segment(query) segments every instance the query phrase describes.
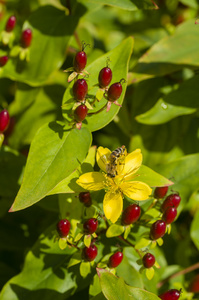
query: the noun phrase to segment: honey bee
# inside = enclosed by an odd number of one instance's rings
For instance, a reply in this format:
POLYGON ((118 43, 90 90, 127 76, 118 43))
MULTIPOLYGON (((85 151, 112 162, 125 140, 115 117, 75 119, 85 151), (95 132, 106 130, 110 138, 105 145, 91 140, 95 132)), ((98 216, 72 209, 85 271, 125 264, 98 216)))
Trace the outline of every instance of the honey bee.
POLYGON ((106 168, 107 174, 109 177, 114 178, 117 174, 118 176, 118 169, 122 167, 120 166, 124 166, 124 161, 125 157, 127 154, 126 147, 124 146, 122 146, 117 148, 112 152, 111 153, 109 159, 109 163, 106 164, 106 168))

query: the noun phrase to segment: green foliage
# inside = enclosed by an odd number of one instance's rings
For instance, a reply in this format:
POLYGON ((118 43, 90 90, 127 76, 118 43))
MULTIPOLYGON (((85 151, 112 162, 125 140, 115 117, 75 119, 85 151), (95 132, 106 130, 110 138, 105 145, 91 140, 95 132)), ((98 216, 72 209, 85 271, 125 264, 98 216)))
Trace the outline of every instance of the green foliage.
MULTIPOLYGON (((188 291, 189 282, 198 272, 199 230, 199 197, 198 180, 199 176, 198 67, 199 56, 198 41, 199 26, 198 13, 198 0, 166 0, 29 0, 11 1, 0 1, 0 56, 9 56, 8 62, 0 68, 0 110, 7 109, 11 117, 9 128, 0 135, 0 300, 54 299, 111 300, 155 300, 163 292, 171 288, 183 289, 180 299, 193 300, 198 296, 188 291), (114 225, 104 214, 105 196, 116 179, 100 171, 96 161, 96 154, 99 146, 113 150, 122 145, 126 146, 128 154, 124 160, 117 156, 112 167, 119 171, 131 152, 140 148, 143 156, 142 164, 125 183, 138 181, 147 184, 152 188, 168 186, 168 194, 161 199, 154 199, 154 189, 147 201, 139 201, 142 216, 135 222, 124 227, 120 216, 114 225), (167 195, 179 192, 181 199, 175 222, 167 226, 167 233, 153 242, 150 235, 151 224, 163 217, 161 206, 167 195), (108 89, 100 89, 98 81, 99 70, 107 66, 111 68, 113 75, 111 84, 122 81, 123 92, 116 103, 106 97, 108 89), (100 175, 99 186, 104 188, 90 190, 91 203, 87 206, 79 199, 79 192, 88 192, 75 182, 82 175, 93 171, 100 175), (88 95, 80 103, 74 99, 73 85, 77 78, 85 78, 88 85, 88 95), (69 83, 68 79, 74 76, 74 59, 76 51, 85 51, 87 58, 86 68, 69 83), (66 237, 61 237, 56 230, 57 221, 68 218, 72 227, 66 237), (32 30, 33 37, 30 47, 22 49, 20 39, 22 31, 28 28, 32 30), (88 107, 88 113, 85 119, 78 123, 74 116, 75 107, 83 103, 88 107), (90 218, 98 218, 98 227, 96 233, 90 234, 83 228, 84 221, 90 218), (94 260, 86 261, 81 250, 94 244, 99 252, 94 260), (144 268, 142 258, 147 251, 155 255, 156 263, 152 268, 144 268), (116 268, 110 267, 109 258, 118 251, 123 251, 123 260, 116 268), (12 34, 5 32, 6 21, 13 14, 18 19, 12 34), (6 35, 8 46, 2 45, 6 35), (20 60, 24 54, 28 59, 20 60), (72 71, 64 73, 68 68, 72 71)), ((113 192, 123 197, 123 210, 135 201, 117 189, 113 192)), ((112 204, 117 210, 118 199, 112 204)))

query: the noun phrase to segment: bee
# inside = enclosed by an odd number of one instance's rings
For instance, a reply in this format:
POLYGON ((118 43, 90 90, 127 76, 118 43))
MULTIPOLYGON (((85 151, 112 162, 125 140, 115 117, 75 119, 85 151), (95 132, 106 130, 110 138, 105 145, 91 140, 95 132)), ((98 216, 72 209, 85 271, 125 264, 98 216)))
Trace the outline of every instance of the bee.
POLYGON ((124 146, 122 146, 117 148, 112 152, 111 153, 109 158, 109 162, 106 166, 107 175, 112 178, 114 178, 117 174, 118 176, 118 169, 125 164, 124 163, 124 159, 127 154, 126 147, 124 146))

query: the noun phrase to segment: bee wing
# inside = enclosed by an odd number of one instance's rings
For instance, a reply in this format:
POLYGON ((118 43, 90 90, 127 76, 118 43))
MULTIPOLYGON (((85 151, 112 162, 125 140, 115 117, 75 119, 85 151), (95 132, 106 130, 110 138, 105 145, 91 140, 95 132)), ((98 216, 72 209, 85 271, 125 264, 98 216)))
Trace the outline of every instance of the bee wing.
POLYGON ((98 166, 101 167, 99 168, 105 172, 107 172, 107 164, 111 163, 110 162, 109 157, 110 157, 111 151, 107 148, 99 147, 97 150, 96 158, 98 166))

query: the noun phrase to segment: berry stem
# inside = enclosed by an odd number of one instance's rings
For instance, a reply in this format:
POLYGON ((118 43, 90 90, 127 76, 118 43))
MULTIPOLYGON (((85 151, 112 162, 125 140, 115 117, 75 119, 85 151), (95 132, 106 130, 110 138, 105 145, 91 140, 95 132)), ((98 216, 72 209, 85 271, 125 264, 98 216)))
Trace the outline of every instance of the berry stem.
POLYGON ((197 263, 193 265, 186 268, 185 269, 175 273, 169 276, 168 277, 157 284, 157 288, 159 289, 161 287, 171 279, 172 279, 181 275, 183 275, 191 272, 197 269, 199 269, 199 263, 197 263))
MULTIPOLYGON (((118 238, 129 245, 134 248, 135 247, 132 243, 125 239, 121 236, 116 237, 118 238)), ((138 254, 140 257, 141 259, 143 257, 141 253, 138 249, 135 249, 138 254)))

